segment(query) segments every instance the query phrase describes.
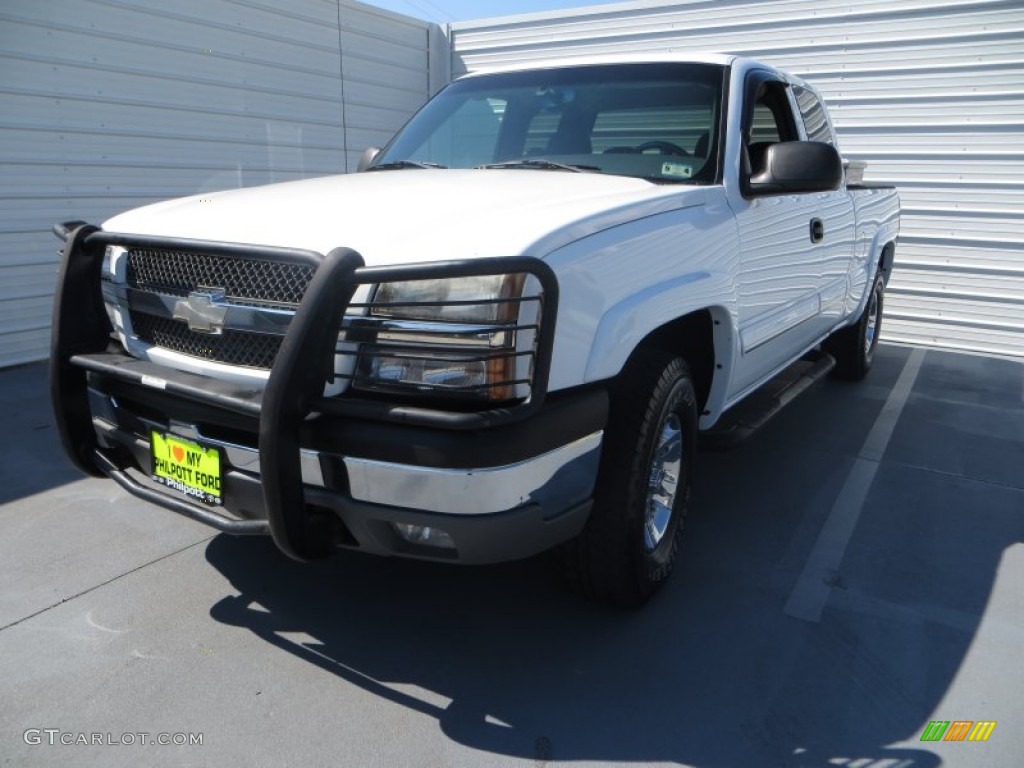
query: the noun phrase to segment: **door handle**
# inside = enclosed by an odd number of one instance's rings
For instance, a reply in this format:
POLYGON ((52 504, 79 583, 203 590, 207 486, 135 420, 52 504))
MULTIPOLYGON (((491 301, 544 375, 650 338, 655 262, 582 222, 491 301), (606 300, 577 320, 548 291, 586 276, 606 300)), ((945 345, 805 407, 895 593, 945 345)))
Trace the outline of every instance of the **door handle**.
POLYGON ((815 218, 810 221, 810 238, 812 243, 818 243, 823 241, 825 236, 825 230, 823 221, 819 218, 815 218))

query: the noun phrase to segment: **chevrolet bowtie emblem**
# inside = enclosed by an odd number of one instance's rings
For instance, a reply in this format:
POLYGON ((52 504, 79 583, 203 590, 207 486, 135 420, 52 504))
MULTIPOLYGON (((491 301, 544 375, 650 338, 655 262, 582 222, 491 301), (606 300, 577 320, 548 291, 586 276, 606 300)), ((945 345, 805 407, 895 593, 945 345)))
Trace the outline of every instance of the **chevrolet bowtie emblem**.
POLYGON ((173 319, 186 322, 191 330, 195 332, 213 335, 221 335, 224 328, 224 323, 228 307, 222 303, 226 294, 221 290, 192 291, 187 298, 178 300, 174 306, 173 319))

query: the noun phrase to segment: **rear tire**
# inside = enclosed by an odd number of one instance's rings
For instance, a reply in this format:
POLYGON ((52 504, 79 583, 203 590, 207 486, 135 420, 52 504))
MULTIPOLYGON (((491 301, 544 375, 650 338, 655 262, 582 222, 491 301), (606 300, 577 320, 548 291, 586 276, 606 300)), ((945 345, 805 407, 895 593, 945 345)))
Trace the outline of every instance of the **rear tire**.
POLYGON ((884 300, 884 282, 881 274, 877 274, 874 280, 865 310, 857 321, 852 325, 835 332, 823 344, 823 349, 837 360, 833 373, 836 377, 851 381, 858 381, 864 378, 871 368, 881 329, 884 300))
POLYGON ((639 607, 649 600, 667 580, 675 564, 689 495, 697 432, 697 397, 689 369, 684 359, 667 353, 647 353, 630 364, 613 393, 610 421, 604 436, 604 445, 593 510, 583 533, 565 546, 565 566, 570 583, 584 595, 624 607, 639 607))

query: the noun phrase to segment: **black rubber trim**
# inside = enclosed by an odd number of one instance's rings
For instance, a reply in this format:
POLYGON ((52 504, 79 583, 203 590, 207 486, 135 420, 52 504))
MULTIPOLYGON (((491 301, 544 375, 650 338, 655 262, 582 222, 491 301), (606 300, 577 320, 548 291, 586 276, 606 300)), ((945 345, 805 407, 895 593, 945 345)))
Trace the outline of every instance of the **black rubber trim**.
POLYGON ((66 242, 74 231, 79 228, 87 225, 87 222, 79 220, 64 222, 55 224, 52 229, 55 235, 60 239, 66 242))
POLYGON ((115 378, 100 372, 93 372, 89 379, 89 386, 100 393, 114 398, 123 414, 131 414, 168 427, 171 419, 184 423, 200 426, 205 434, 211 426, 211 437, 217 437, 225 430, 245 436, 241 439, 232 438, 228 442, 236 442, 253 448, 257 448, 259 425, 259 414, 246 414, 212 405, 205 399, 190 400, 165 389, 156 389, 131 382, 119 376, 115 378))
POLYGON ((873 182, 857 182, 859 183, 847 184, 847 190, 851 191, 864 190, 894 190, 898 187, 892 184, 873 182))
POLYGON ((894 242, 890 242, 883 249, 879 267, 881 273, 883 277, 884 284, 887 286, 891 274, 895 257, 895 251, 896 247, 894 242))
POLYGON ((126 491, 134 496, 158 505, 226 533, 238 535, 264 535, 270 532, 269 523, 265 520, 233 520, 210 510, 182 499, 175 498, 142 485, 120 468, 103 453, 97 449, 94 454, 94 460, 100 469, 126 491))
POLYGON ((111 330, 102 301, 99 284, 103 253, 102 247, 88 244, 88 239, 99 229, 90 225, 81 225, 67 233, 60 264, 53 306, 49 368, 50 395, 58 433, 65 452, 77 468, 89 475, 102 477, 103 473, 96 465, 93 457, 97 444, 88 401, 86 371, 71 361, 75 355, 99 352, 109 346, 111 330))
POLYGON ((333 369, 333 359, 339 331, 340 312, 351 300, 356 287, 352 273, 364 263, 361 256, 351 249, 337 248, 327 254, 314 276, 289 326, 270 375, 264 395, 260 419, 259 448, 261 472, 267 515, 275 542, 282 551, 298 560, 319 556, 322 537, 311 537, 306 512, 300 461, 300 429, 333 369))
POLYGON ((136 235, 95 230, 89 237, 89 244, 120 245, 129 248, 141 248, 157 250, 186 251, 251 260, 280 261, 317 266, 322 260, 322 255, 310 250, 251 244, 222 242, 182 238, 168 238, 152 236, 136 235))
POLYGON ((140 360, 119 352, 108 352, 101 354, 85 354, 72 356, 71 362, 83 370, 101 374, 144 387, 176 395, 248 416, 259 417, 264 393, 244 386, 205 376, 177 370, 146 361, 140 360))
MULTIPOLYGON (((533 418, 481 430, 455 431, 325 414, 301 423, 300 442, 302 448, 322 453, 435 468, 464 468, 500 466, 525 461, 606 428, 609 400, 605 387, 597 385, 550 393, 533 418)), ((123 368, 116 366, 110 376, 106 367, 96 367, 90 378, 90 387, 116 400, 122 420, 118 427, 143 435, 147 429, 133 417, 141 417, 169 428, 171 420, 197 426, 203 436, 258 449, 259 416, 212 405, 207 399, 190 399, 177 394, 172 386, 161 390, 120 377, 123 368)))
POLYGON ((453 515, 397 508, 360 502, 334 494, 324 493, 310 499, 333 511, 341 520, 361 551, 381 555, 392 555, 420 559, 446 561, 465 565, 498 563, 525 558, 541 553, 578 535, 586 523, 593 505, 592 500, 587 500, 550 518, 538 504, 528 504, 512 510, 485 515, 453 515), (422 526, 442 530, 450 536, 456 546, 454 550, 411 544, 401 537, 393 527, 394 523, 422 526))
POLYGON ((500 466, 521 462, 553 450, 606 428, 609 403, 607 391, 600 386, 552 393, 531 419, 480 430, 454 432, 417 426, 359 419, 327 417, 309 423, 302 447, 330 454, 436 468, 467 468, 500 466))

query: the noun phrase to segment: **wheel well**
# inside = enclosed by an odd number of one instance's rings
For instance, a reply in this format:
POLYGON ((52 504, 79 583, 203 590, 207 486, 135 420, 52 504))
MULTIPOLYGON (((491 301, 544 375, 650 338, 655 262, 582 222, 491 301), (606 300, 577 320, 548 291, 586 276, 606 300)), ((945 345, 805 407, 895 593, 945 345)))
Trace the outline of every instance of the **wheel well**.
POLYGON ((699 405, 702 411, 707 402, 715 370, 715 356, 713 336, 713 319, 710 310, 700 310, 672 321, 650 332, 637 346, 627 363, 627 368, 637 354, 644 351, 655 350, 679 354, 687 361, 693 378, 699 405))
POLYGON ((882 249, 879 259, 878 266, 885 282, 887 285, 891 273, 895 252, 895 243, 890 240, 882 249))

